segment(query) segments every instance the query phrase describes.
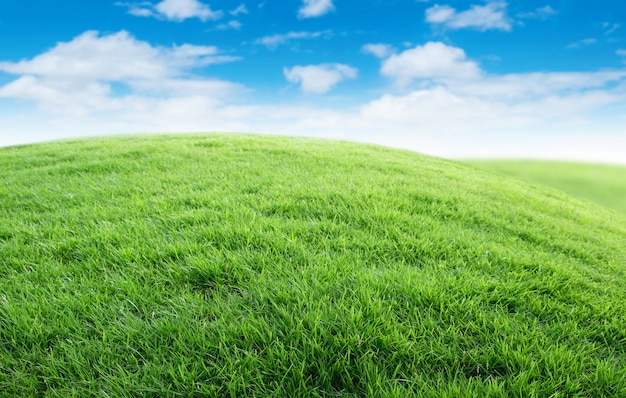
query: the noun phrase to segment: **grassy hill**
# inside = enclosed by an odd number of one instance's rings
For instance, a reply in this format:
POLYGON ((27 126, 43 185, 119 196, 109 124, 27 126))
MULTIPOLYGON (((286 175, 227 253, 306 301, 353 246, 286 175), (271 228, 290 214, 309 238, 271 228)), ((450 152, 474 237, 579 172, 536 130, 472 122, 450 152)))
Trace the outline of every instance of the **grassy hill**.
POLYGON ((626 216, 560 193, 453 162, 380 147, 327 141, 238 135, 197 135, 109 138, 69 141, 0 149, 0 395, 15 396, 299 396, 438 397, 487 396, 626 396, 626 216))
POLYGON ((574 196, 598 203, 626 214, 626 166, 566 162, 523 160, 484 160, 468 162, 484 168, 523 179, 531 182, 543 184, 563 191, 574 196))

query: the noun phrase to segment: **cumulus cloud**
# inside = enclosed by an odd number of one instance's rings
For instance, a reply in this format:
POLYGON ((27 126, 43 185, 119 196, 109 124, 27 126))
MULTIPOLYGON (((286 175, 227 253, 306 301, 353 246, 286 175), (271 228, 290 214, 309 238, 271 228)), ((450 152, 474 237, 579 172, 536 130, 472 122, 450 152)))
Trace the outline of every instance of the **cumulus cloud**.
POLYGON ((116 5, 128 7, 131 15, 143 17, 154 17, 174 21, 181 22, 187 19, 193 18, 197 18, 203 21, 220 19, 223 15, 223 11, 214 11, 207 5, 197 0, 164 0, 156 4, 148 2, 131 3, 125 2, 118 2, 116 5))
POLYGON ((440 42, 429 42, 422 45, 391 56, 383 60, 381 66, 381 74, 393 79, 402 87, 407 87, 410 82, 420 79, 420 87, 441 87, 464 98, 472 97, 502 103, 532 101, 538 98, 557 97, 572 97, 578 93, 587 93, 595 90, 605 92, 610 86, 626 90, 626 70, 606 70, 595 72, 544 72, 491 75, 481 70, 478 64, 468 58, 463 50, 440 42))
POLYGON ((332 0, 303 0, 302 6, 299 10, 298 15, 299 18, 309 18, 318 17, 327 14, 335 9, 332 0))
POLYGON ((310 39, 322 37, 329 37, 332 32, 328 31, 308 32, 304 31, 299 32, 289 32, 285 34, 278 34, 266 36, 255 40, 254 44, 264 45, 271 49, 274 49, 278 46, 292 40, 301 39, 310 39))
POLYGON ((115 34, 100 37, 97 31, 89 31, 84 33, 67 43, 59 43, 49 51, 37 56, 30 60, 23 60, 19 62, 0 62, 0 70, 10 73, 82 80, 96 79, 111 80, 119 80, 133 78, 141 78, 156 79, 164 77, 168 72, 167 63, 172 60, 163 57, 172 50, 160 50, 144 42, 136 41, 126 30, 115 34))
POLYGON ((198 18, 203 21, 220 19, 223 14, 221 11, 212 11, 209 6, 202 3, 196 0, 164 0, 155 6, 156 11, 163 15, 169 20, 182 21, 189 18, 198 18))
POLYGON ((31 59, 17 62, 0 62, 0 71, 21 76, 0 88, 0 96, 32 100, 47 108, 55 107, 76 113, 78 109, 96 108, 107 109, 119 105, 119 98, 112 89, 111 83, 118 83, 126 86, 136 95, 142 92, 165 92, 169 95, 187 95, 200 93, 217 97, 237 91, 239 86, 233 83, 216 80, 195 78, 190 73, 193 69, 205 67, 212 64, 236 61, 237 57, 221 54, 217 47, 186 44, 169 47, 155 47, 146 42, 138 40, 125 31, 103 36, 95 31, 87 31, 69 42, 57 44, 54 48, 31 59))
MULTIPOLYGON (((481 153, 485 156, 493 156, 494 151, 504 156, 524 153, 527 157, 541 154, 532 152, 532 146, 541 141, 545 156, 557 157, 582 156, 582 142, 593 143, 592 135, 583 131, 598 123, 594 112, 613 106, 626 106, 626 70, 607 70, 595 72, 549 72, 491 75, 481 70, 477 64, 469 60, 462 49, 430 42, 382 60, 381 74, 393 79, 406 90, 410 81, 419 80, 420 84, 400 95, 387 94, 361 105, 359 116, 364 131, 375 126, 394 126, 393 131, 427 131, 419 145, 424 148, 431 145, 444 147, 446 140, 455 142, 454 148, 463 148, 457 152, 456 157, 471 147, 474 154, 481 153), (581 135, 576 150, 567 147, 568 143, 553 140, 547 145, 548 140, 542 138, 538 131, 544 131, 553 138, 561 131, 564 137, 571 137, 575 131, 581 135), (504 137, 495 150, 497 137, 504 137), (538 135, 531 138, 529 132, 534 132, 538 135)), ((610 153, 614 161, 619 155, 608 143, 620 137, 626 139, 626 129, 605 136, 600 152, 610 153)), ((387 128, 386 142, 393 142, 391 130, 387 128)), ((397 135, 395 145, 402 146, 402 135, 397 135)), ((585 157, 590 160, 594 155, 590 152, 585 157)))
POLYGON ((453 30, 466 28, 475 29, 482 31, 491 30, 495 30, 512 31, 512 21, 507 15, 506 9, 508 3, 500 1, 490 2, 483 6, 474 5, 468 10, 459 12, 454 8, 447 5, 436 5, 426 10, 426 21, 434 25, 440 25, 448 29, 453 29, 453 30))
POLYGON ((432 79, 443 78, 462 79, 477 78, 481 73, 480 68, 475 62, 468 60, 465 53, 462 49, 446 45, 439 42, 429 42, 422 46, 419 46, 391 56, 383 62, 381 69, 382 75, 392 78, 400 85, 405 85, 417 79, 432 79))
POLYGON ((390 44, 376 43, 372 43, 370 44, 366 44, 362 46, 362 52, 367 54, 371 54, 378 58, 385 58, 389 56, 395 52, 394 48, 390 44))
POLYGON ((352 79, 357 77, 358 73, 357 69, 343 64, 332 63, 328 64, 301 66, 295 66, 291 68, 284 68, 284 74, 287 80, 292 83, 301 85, 302 91, 306 93, 323 94, 327 92, 338 83, 346 79, 352 79))
POLYGON ((221 54, 215 46, 199 46, 187 44, 170 47, 153 47, 149 43, 137 40, 126 31, 101 36, 98 31, 87 31, 69 42, 59 43, 52 49, 31 59, 17 62, 0 62, 0 70, 8 73, 80 80, 101 80, 120 81, 130 79, 157 79, 180 74, 186 69, 234 61, 240 58, 221 54))

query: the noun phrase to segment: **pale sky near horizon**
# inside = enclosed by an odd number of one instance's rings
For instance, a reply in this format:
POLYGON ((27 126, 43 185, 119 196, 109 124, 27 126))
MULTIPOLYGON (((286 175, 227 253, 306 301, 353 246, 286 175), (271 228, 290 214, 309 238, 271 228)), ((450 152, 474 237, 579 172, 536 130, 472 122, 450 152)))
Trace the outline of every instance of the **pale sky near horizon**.
POLYGON ((626 164, 626 8, 623 1, 543 0, 514 1, 416 0, 221 0, 87 0, 0 0, 0 146, 73 137, 142 132, 243 132, 324 137, 377 143, 444 157, 510 157, 567 159, 626 164))

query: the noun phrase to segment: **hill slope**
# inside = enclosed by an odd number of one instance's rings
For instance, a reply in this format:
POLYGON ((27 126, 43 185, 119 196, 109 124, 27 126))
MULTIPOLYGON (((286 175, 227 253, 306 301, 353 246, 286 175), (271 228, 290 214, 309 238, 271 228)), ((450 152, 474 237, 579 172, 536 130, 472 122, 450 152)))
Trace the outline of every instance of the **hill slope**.
POLYGON ((483 161, 469 161, 469 163, 494 171, 526 180, 532 182, 543 184, 563 191, 571 195, 598 203, 626 214, 626 166, 566 162, 523 160, 485 160, 483 161))
POLYGON ((201 135, 93 139, 0 149, 0 390, 9 395, 92 396, 503 396, 626 396, 626 217, 557 192, 477 170, 463 164, 372 146, 312 140, 232 135, 201 135))

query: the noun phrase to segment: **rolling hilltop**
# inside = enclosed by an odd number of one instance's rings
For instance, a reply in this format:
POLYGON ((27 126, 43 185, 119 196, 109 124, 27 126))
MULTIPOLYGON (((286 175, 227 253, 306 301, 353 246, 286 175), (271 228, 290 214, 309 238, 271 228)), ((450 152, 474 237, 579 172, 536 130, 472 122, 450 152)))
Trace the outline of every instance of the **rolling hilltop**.
POLYGON ((317 140, 241 135, 173 135, 75 140, 0 149, 0 392, 9 396, 370 396, 400 397, 413 396, 626 396, 626 215, 544 188, 460 163, 375 146, 317 140))

